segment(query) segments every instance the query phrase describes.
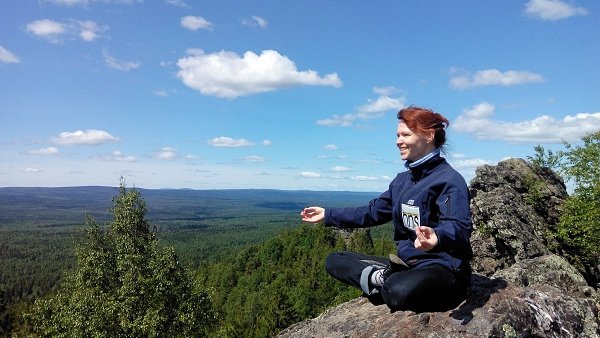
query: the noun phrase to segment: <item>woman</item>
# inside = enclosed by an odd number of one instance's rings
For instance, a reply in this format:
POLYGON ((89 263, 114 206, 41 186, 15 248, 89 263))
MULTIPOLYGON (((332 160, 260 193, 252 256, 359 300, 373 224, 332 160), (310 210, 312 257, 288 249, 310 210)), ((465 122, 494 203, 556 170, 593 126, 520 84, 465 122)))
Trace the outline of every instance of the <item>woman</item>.
POLYGON ((469 262, 472 256, 470 237, 472 230, 468 188, 462 176, 452 168, 440 154, 446 141, 445 130, 450 123, 444 116, 427 109, 412 106, 398 111, 397 146, 408 170, 398 174, 390 184, 388 190, 361 208, 336 208, 326 209, 315 206, 306 208, 301 212, 302 220, 311 223, 323 222, 329 226, 357 228, 375 226, 394 221, 394 240, 397 246, 397 253, 387 258, 349 252, 339 252, 328 255, 325 266, 328 273, 340 281, 359 288, 373 301, 383 301, 392 311, 401 310, 423 311, 448 309, 456 306, 463 297, 470 282, 471 271, 469 262))

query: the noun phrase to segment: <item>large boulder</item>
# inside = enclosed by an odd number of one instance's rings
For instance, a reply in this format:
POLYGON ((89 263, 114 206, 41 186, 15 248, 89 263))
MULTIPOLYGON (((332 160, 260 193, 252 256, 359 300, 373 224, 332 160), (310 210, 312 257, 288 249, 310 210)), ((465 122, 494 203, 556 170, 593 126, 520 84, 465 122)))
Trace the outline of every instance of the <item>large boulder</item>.
POLYGON ((561 250, 548 234, 554 230, 560 216, 560 207, 568 196, 563 181, 551 170, 535 168, 522 159, 510 159, 493 166, 478 167, 475 178, 470 182, 471 208, 475 228, 471 240, 474 252, 472 285, 467 299, 456 308, 445 312, 429 312, 417 313, 409 311, 391 312, 385 305, 375 306, 364 298, 359 298, 330 309, 314 319, 298 323, 281 332, 279 337, 529 337, 600 337, 600 302, 597 290, 590 286, 579 272, 559 255, 561 250))
POLYGON ((472 235, 471 242, 475 256, 472 262, 474 270, 488 276, 493 275, 498 270, 506 268, 519 261, 550 254, 549 247, 557 247, 548 233, 555 228, 560 214, 560 207, 568 196, 563 182, 558 175, 549 170, 535 169, 522 159, 510 159, 499 163, 495 166, 485 165, 478 168, 475 177, 470 183, 472 217, 475 230, 472 235))

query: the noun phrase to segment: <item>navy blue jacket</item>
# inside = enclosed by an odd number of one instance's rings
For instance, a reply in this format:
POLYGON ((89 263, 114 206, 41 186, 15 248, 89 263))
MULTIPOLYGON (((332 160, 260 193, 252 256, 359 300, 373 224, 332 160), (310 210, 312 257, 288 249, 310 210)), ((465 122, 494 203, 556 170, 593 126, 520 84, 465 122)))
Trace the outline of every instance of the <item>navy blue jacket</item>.
POLYGON ((472 224, 469 204, 470 198, 467 186, 463 177, 450 166, 444 158, 438 155, 417 166, 399 174, 389 185, 389 189, 376 198, 370 201, 368 205, 355 208, 328 208, 325 212, 325 224, 331 226, 353 228, 367 227, 384 224, 392 220, 395 228, 394 239, 397 245, 397 255, 412 267, 422 266, 435 263, 444 265, 465 277, 471 276, 469 262, 472 257, 470 239, 472 224), (428 251, 419 250, 414 247, 416 236, 414 229, 415 225, 433 227, 439 241, 435 247, 428 251))

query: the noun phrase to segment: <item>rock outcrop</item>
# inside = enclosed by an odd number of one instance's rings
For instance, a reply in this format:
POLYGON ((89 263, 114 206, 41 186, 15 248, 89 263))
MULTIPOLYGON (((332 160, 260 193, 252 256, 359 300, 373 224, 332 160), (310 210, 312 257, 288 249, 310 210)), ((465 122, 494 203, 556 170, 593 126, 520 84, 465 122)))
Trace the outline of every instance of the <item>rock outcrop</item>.
POLYGON ((550 247, 556 247, 548 233, 555 227, 560 215, 560 207, 568 195, 561 179, 552 171, 533 168, 524 160, 510 159, 493 166, 481 166, 470 184, 472 197, 471 206, 475 230, 472 236, 474 276, 468 298, 456 308, 450 311, 417 313, 408 311, 391 312, 385 305, 375 306, 362 297, 330 309, 314 319, 298 323, 281 332, 279 337, 600 337, 600 302, 597 290, 587 284, 582 275, 563 258, 551 252, 550 247))
POLYGON ((475 178, 470 182, 472 220, 476 230, 472 235, 471 242, 475 256, 472 262, 473 269, 489 277, 499 270, 509 267, 519 261, 550 254, 549 246, 555 245, 548 234, 557 224, 560 214, 560 207, 568 196, 563 182, 556 174, 548 170, 535 170, 524 160, 510 159, 493 166, 486 165, 478 168, 475 178))

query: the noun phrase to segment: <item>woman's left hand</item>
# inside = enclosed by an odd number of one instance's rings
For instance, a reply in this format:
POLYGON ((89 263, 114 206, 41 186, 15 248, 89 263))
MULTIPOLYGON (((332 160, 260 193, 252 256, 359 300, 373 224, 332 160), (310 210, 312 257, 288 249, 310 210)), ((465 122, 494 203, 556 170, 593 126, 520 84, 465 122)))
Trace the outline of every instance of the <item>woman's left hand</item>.
POLYGON ((427 251, 435 247, 438 243, 438 238, 436 234, 432 228, 425 226, 418 226, 414 229, 417 236, 414 242, 414 245, 416 249, 427 251))

